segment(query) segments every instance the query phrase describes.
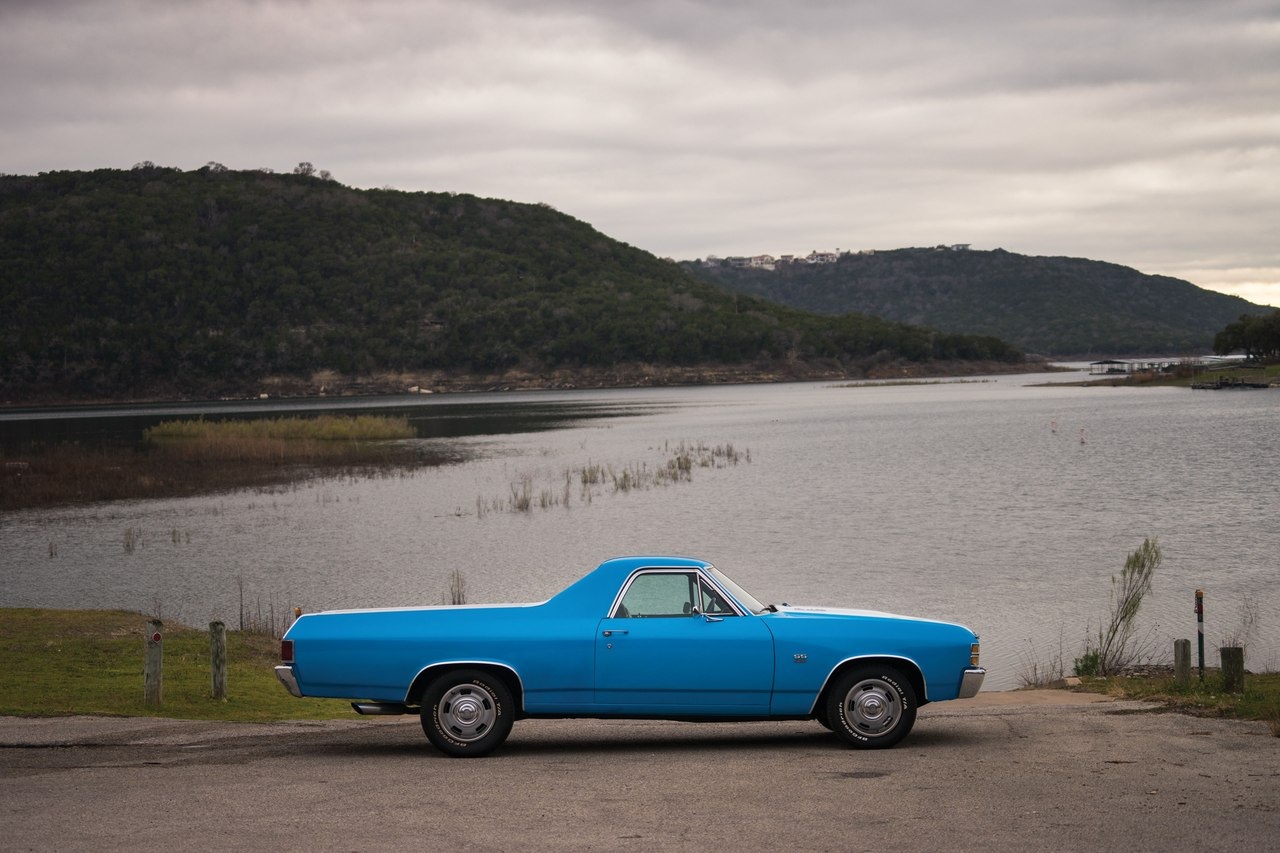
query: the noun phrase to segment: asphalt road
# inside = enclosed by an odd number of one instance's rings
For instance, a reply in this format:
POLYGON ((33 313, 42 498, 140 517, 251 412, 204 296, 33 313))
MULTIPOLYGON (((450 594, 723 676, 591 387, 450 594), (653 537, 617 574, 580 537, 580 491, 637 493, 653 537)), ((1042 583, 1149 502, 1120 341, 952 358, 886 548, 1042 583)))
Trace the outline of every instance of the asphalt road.
POLYGON ((415 718, 356 719, 328 723, 240 724, 102 718, 0 719, 0 850, 378 850, 382 849, 555 850, 799 849, 804 850, 1280 850, 1280 742, 1264 724, 1200 719, 1055 691, 1019 691, 924 707, 912 735, 895 750, 847 750, 816 723, 690 724, 640 721, 522 721, 499 753, 484 759, 448 759, 430 749, 415 718))

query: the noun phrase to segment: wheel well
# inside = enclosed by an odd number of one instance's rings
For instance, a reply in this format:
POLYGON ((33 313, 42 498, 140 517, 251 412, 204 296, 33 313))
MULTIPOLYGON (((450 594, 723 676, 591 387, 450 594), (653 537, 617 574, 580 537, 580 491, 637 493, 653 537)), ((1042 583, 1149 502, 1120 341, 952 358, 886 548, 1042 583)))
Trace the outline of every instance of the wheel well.
POLYGON ((516 718, 522 717, 523 703, 523 694, 521 681, 514 671, 504 666, 480 662, 451 662, 430 666, 421 671, 414 680, 407 692, 406 704, 420 705, 423 693, 431 682, 446 672, 463 669, 476 670, 486 673, 502 681, 511 693, 516 711, 516 718))
POLYGON ((887 657, 869 657, 849 660, 839 665, 828 677, 818 698, 815 708, 820 709, 824 707, 833 684, 839 677, 848 671, 870 665, 885 665, 902 673, 911 685, 916 695, 917 706, 922 706, 928 702, 923 676, 918 666, 910 659, 887 657))

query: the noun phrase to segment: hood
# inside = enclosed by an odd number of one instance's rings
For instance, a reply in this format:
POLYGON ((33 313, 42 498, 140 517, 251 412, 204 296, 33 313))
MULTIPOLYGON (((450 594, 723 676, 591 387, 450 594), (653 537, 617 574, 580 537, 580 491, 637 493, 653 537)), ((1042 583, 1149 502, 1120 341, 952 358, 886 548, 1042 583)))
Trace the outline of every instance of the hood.
POLYGON ((806 606, 778 605, 778 612, 789 616, 804 617, 843 617, 872 618, 945 625, 952 625, 968 630, 966 626, 942 620, 908 616, 886 612, 866 609, 806 606))

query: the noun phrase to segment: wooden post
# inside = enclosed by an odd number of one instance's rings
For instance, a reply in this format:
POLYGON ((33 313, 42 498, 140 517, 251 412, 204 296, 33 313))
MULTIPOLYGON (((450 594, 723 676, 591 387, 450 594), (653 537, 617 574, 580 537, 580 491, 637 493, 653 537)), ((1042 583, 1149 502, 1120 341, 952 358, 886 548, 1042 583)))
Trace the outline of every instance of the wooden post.
POLYGON ((227 671, 226 638, 225 624, 220 621, 214 621, 209 624, 212 686, 212 699, 226 701, 227 697, 227 671))
POLYGON ((1191 677, 1191 652, 1189 639, 1179 639, 1174 641, 1174 674, 1175 682, 1181 686, 1189 685, 1191 677))
POLYGON ((1244 693, 1244 647, 1222 647, 1220 651, 1221 661, 1222 689, 1224 693, 1244 693))
POLYGON ((163 623, 159 620, 152 620, 147 623, 145 650, 144 681, 144 704, 151 706, 160 706, 162 702, 163 663, 162 640, 163 623))

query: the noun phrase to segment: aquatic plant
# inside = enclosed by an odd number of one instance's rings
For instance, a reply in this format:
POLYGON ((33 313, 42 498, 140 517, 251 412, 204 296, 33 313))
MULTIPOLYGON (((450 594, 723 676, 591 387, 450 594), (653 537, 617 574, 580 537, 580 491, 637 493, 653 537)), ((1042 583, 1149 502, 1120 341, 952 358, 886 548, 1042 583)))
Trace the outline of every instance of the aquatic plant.
POLYGON ((667 442, 658 448, 665 458, 656 466, 647 460, 635 460, 621 466, 591 461, 564 469, 563 483, 558 493, 550 487, 536 489, 533 476, 524 472, 509 484, 510 496, 506 499, 487 500, 481 496, 476 498, 476 517, 481 518, 495 511, 531 512, 534 507, 545 510, 555 507, 569 507, 573 485, 578 484, 580 502, 589 505, 595 497, 605 493, 622 494, 690 481, 694 470, 723 468, 750 461, 750 451, 738 451, 732 443, 709 445, 702 442, 690 443, 682 441, 676 444, 667 442))

